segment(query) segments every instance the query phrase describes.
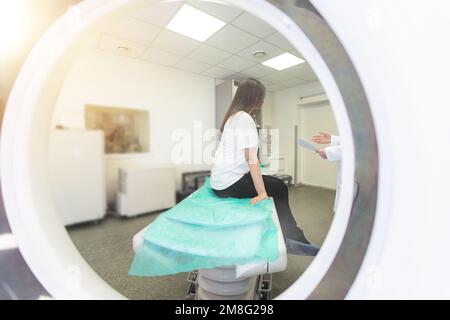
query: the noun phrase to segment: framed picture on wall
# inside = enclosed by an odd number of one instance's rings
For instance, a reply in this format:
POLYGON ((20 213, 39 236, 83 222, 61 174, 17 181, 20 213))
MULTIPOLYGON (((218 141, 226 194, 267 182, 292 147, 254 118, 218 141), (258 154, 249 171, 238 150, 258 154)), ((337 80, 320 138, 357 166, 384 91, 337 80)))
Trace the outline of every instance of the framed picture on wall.
POLYGON ((104 132, 105 142, 105 154, 127 154, 146 153, 150 152, 149 133, 149 112, 144 110, 107 106, 85 105, 85 121, 86 129, 101 130, 104 132))

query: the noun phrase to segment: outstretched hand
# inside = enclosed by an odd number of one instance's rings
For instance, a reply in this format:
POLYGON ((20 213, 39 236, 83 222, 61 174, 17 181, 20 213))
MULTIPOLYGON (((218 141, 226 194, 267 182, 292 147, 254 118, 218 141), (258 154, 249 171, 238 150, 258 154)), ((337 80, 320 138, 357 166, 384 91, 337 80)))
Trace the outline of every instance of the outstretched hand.
POLYGON ((320 132, 319 135, 316 135, 312 137, 312 141, 318 144, 330 144, 331 142, 331 135, 327 133, 323 132, 320 132))
POLYGON ((261 194, 251 199, 251 204, 254 205, 263 200, 267 199, 268 197, 267 193, 262 193, 264 194, 261 194))

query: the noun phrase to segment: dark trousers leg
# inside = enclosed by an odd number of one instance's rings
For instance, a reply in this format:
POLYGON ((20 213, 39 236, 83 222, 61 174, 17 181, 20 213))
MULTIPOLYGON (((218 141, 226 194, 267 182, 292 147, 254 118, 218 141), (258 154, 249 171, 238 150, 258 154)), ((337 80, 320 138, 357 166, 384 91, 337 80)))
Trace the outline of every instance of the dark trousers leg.
POLYGON ((269 196, 273 197, 281 227, 283 231, 285 238, 291 239, 309 244, 309 242, 306 238, 302 229, 299 228, 290 208, 289 201, 289 195, 288 188, 283 181, 275 177, 271 176, 262 176, 265 184, 266 190, 269 196))
MULTIPOLYGON (((263 175, 263 178, 266 190, 269 196, 273 198, 277 212, 282 231, 285 238, 294 240, 309 244, 309 242, 306 238, 303 232, 297 225, 290 208, 289 204, 288 189, 284 182, 276 177, 263 175)), ((241 179, 231 186, 223 190, 213 190, 219 197, 252 198, 258 195, 257 194, 250 174, 248 173, 241 178, 241 179)))

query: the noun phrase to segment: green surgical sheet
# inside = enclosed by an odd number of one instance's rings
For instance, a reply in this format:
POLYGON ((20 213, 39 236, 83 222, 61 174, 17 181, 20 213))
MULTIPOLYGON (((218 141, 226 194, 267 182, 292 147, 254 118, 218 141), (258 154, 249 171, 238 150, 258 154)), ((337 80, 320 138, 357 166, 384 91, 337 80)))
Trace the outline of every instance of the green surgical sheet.
POLYGON ((255 205, 250 204, 250 199, 222 198, 217 197, 211 188, 209 179, 201 188, 173 208, 163 213, 145 229, 143 243, 136 252, 129 271, 130 276, 159 276, 187 272, 194 270, 272 261, 278 259, 279 254, 278 250, 277 229, 272 219, 273 199, 267 199, 255 205))

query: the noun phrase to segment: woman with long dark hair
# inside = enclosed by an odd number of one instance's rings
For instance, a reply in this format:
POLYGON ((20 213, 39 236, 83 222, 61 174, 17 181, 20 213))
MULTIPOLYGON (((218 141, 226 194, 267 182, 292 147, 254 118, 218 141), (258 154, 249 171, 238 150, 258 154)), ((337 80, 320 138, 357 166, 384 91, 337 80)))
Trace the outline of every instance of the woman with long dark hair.
POLYGON ((251 198, 251 203, 255 204, 269 197, 273 197, 286 245, 288 253, 303 255, 316 255, 319 248, 309 243, 303 232, 297 225, 289 206, 288 189, 284 182, 274 176, 261 175, 258 153, 259 142, 257 129, 254 119, 259 113, 264 102, 266 91, 264 86, 258 81, 254 79, 248 79, 240 83, 234 98, 220 128, 222 135, 221 140, 215 155, 215 161, 211 176, 211 186, 218 197, 251 198))

